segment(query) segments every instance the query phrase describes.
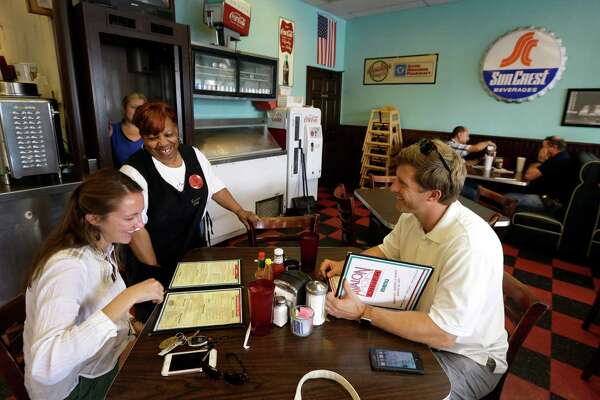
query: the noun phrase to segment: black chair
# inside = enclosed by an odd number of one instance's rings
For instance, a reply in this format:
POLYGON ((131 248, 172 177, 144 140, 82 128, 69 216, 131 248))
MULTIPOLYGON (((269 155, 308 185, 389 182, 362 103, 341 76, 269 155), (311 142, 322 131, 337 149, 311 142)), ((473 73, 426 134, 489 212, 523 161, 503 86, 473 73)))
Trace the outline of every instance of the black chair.
MULTIPOLYGON (((600 206, 599 206, 596 218, 595 228, 591 236, 590 241, 588 247, 587 256, 588 260, 592 266, 600 266, 600 206)), ((594 271, 597 267, 594 267, 594 271)))
POLYGON ((596 222, 595 218, 597 214, 600 201, 600 191, 598 186, 600 182, 600 161, 593 153, 581 152, 574 155, 578 174, 578 182, 572 193, 568 204, 562 217, 546 213, 541 213, 518 211, 512 217, 511 234, 523 241, 542 243, 546 248, 550 246, 557 250, 561 257, 581 263, 586 257, 596 222))

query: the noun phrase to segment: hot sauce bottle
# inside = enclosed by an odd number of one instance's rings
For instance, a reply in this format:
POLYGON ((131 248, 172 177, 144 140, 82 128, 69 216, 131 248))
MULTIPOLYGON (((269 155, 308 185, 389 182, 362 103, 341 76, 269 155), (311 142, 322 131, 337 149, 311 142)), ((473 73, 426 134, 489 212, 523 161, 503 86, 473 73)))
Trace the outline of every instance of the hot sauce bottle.
POLYGON ((284 253, 283 249, 277 247, 274 251, 274 258, 272 266, 273 272, 273 277, 276 278, 283 272, 285 271, 284 258, 284 253))

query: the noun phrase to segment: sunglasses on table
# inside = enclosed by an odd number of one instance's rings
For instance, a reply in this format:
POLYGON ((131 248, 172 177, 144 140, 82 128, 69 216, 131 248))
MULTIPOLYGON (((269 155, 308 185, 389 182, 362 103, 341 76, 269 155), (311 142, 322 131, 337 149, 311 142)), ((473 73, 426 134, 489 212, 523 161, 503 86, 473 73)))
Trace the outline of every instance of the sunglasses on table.
POLYGON ((430 139, 423 138, 418 141, 420 151, 423 155, 427 156, 433 151, 436 153, 445 168, 448 172, 451 177, 452 172, 446 161, 437 148, 437 147, 430 139))
POLYGON ((246 369, 242 362, 236 354, 232 353, 227 353, 226 358, 231 358, 235 359, 241 368, 242 372, 221 372, 209 365, 208 358, 208 352, 202 360, 202 369, 209 379, 216 380, 220 379, 221 377, 228 383, 234 385, 242 385, 246 383, 248 379, 246 369))

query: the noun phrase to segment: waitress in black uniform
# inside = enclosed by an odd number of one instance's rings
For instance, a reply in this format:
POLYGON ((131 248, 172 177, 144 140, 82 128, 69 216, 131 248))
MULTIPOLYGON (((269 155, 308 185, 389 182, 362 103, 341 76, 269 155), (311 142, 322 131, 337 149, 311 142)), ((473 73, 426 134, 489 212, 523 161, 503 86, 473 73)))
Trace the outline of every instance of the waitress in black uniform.
POLYGON ((255 214, 242 208, 223 184, 213 173, 210 164, 204 155, 196 148, 180 143, 175 111, 171 106, 163 102, 150 102, 138 107, 132 121, 139 129, 144 142, 142 149, 132 155, 121 168, 122 172, 129 176, 142 187, 145 200, 145 207, 143 215, 145 227, 134 233, 130 246, 134 256, 131 279, 132 283, 151 277, 157 277, 167 288, 177 263, 188 250, 205 245, 200 229, 201 223, 208 201, 213 200, 223 207, 234 213, 247 228, 259 219, 255 214))

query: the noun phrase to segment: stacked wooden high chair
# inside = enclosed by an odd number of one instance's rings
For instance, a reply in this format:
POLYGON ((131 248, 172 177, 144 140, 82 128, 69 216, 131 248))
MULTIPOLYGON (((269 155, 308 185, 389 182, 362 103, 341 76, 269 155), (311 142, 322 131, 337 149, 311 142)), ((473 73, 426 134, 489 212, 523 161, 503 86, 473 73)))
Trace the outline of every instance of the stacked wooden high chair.
POLYGON ((370 175, 394 175, 395 171, 392 171, 392 155, 402 148, 402 135, 400 125, 400 115, 398 110, 390 105, 384 107, 372 110, 362 150, 363 151, 361 172, 360 179, 360 187, 368 187, 371 183, 370 175))

